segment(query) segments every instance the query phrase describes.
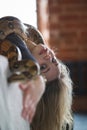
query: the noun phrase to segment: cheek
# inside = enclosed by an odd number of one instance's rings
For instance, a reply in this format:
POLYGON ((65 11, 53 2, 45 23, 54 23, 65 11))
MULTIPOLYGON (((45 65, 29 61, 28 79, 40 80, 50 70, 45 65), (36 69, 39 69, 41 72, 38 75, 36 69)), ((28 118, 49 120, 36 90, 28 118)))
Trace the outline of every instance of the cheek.
POLYGON ((45 75, 48 81, 51 81, 59 77, 59 71, 57 67, 53 66, 51 66, 50 71, 47 73, 45 75))
POLYGON ((38 56, 39 57, 35 57, 37 61, 39 64, 40 66, 43 62, 44 63, 42 58, 38 56))

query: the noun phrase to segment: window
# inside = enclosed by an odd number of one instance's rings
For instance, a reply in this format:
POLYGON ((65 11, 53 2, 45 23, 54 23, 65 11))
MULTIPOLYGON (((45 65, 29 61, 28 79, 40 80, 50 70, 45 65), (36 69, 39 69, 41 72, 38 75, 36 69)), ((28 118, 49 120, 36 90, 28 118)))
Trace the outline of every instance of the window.
POLYGON ((14 16, 19 18, 22 22, 30 24, 36 27, 37 25, 37 18, 36 14, 37 16, 36 11, 36 0, 30 0, 32 1, 26 0, 3 0, 2 2, 1 0, 0 9, 0 17, 7 16, 14 16))

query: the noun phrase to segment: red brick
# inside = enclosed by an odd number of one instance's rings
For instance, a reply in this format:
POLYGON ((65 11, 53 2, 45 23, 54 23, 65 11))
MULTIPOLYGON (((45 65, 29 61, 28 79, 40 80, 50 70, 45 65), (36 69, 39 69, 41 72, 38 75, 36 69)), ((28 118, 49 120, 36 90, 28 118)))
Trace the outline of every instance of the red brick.
POLYGON ((58 4, 56 3, 61 4, 83 4, 87 3, 87 0, 49 0, 49 3, 53 3, 51 4, 55 3, 58 4))
POLYGON ((72 21, 77 22, 78 20, 78 22, 86 20, 87 23, 87 14, 85 15, 81 14, 83 15, 79 14, 81 15, 78 14, 80 13, 76 14, 70 13, 72 14, 63 14, 59 16, 60 23, 61 21, 66 22, 71 22, 72 21))
MULTIPOLYGON (((38 17, 38 25, 39 29, 43 34, 45 40, 47 41, 50 48, 56 48, 57 50, 56 56, 63 61, 83 61, 87 61, 87 0, 48 0, 48 4, 46 7, 42 5, 44 1, 46 2, 46 0, 42 0, 37 0, 38 4, 37 15, 38 13, 37 19, 38 17), (49 38, 48 38, 46 33, 44 33, 46 29, 48 29, 50 36, 49 34, 49 38), (44 18, 48 17, 47 18, 47 19, 44 18)), ((87 102, 87 96, 85 97, 76 97, 74 101, 74 103, 72 107, 74 111, 87 111, 87 107, 85 107, 85 102, 87 102)), ((78 73, 76 73, 76 75, 74 76, 74 80, 75 82, 77 77, 76 77, 78 73)), ((87 76, 84 75, 84 80, 87 81, 87 76)), ((86 87, 82 86, 84 90, 87 90, 87 85, 86 87)))
POLYGON ((74 5, 70 4, 72 5, 64 5, 63 9, 64 8, 66 9, 64 10, 68 13, 82 13, 80 14, 85 13, 87 14, 87 4, 83 4, 85 5, 81 4, 80 5, 78 4, 74 5))
MULTIPOLYGON (((57 50, 61 50, 61 54, 60 51, 57 53, 61 56, 60 57, 65 59, 65 60, 69 59, 76 60, 80 60, 80 58, 86 59, 87 57, 87 32, 87 0, 52 0, 48 0, 49 3, 48 8, 46 6, 46 9, 42 10, 42 8, 39 8, 38 13, 40 13, 39 19, 38 22, 39 28, 40 26, 40 29, 44 35, 44 38, 48 39, 45 33, 43 33, 46 28, 49 29, 49 46, 52 47, 52 46, 57 48, 59 49, 57 50), (47 15, 45 18, 47 17, 47 21, 46 19, 44 19, 43 15, 47 15), (49 11, 47 13, 46 10, 47 10, 49 11), (81 57, 78 56, 81 55, 81 57)), ((39 0, 39 3, 37 4, 41 5, 40 3, 45 0, 39 0)))
MULTIPOLYGON (((67 30, 67 31, 71 30, 74 31, 74 30, 78 32, 80 29, 85 31, 86 29, 87 31, 87 21, 85 24, 83 20, 82 22, 84 23, 79 23, 79 21, 77 22, 72 22, 72 21, 68 23, 64 23, 64 25, 62 22, 61 26, 58 26, 63 30, 67 30)), ((55 26, 56 26, 56 25, 55 24, 55 26)))

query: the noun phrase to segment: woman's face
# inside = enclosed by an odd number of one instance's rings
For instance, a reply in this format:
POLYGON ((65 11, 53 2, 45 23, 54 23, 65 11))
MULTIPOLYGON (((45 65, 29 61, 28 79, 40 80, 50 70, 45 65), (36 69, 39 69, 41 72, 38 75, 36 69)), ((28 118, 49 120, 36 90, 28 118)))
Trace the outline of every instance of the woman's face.
POLYGON ((51 81, 59 77, 60 75, 59 63, 58 63, 54 54, 52 51, 53 50, 50 50, 47 46, 40 44, 39 44, 33 49, 32 53, 37 60, 40 65, 41 74, 45 76, 47 80, 47 81, 51 81))

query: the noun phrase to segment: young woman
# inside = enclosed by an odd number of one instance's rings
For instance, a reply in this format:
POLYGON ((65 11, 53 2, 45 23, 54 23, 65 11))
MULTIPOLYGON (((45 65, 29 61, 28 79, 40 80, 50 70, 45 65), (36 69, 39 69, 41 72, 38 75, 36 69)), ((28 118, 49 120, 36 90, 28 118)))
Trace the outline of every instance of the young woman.
MULTIPOLYGON (((68 130, 72 130, 73 126, 73 121, 71 109, 72 99, 72 82, 69 75, 69 71, 67 67, 59 60, 56 57, 52 50, 47 47, 48 46, 41 44, 39 44, 35 46, 35 47, 32 51, 32 53, 37 60, 40 65, 41 72, 42 76, 43 74, 47 80, 46 86, 46 90, 45 90, 44 94, 40 100, 40 101, 38 104, 34 118, 31 124, 31 130, 68 130)), ((28 117, 28 113, 27 111, 24 115, 24 117, 25 119, 27 115, 28 117)))
POLYGON ((72 82, 69 75, 69 71, 67 67, 59 60, 56 58, 52 50, 43 45, 37 45, 34 50, 33 53, 33 54, 39 63, 40 65, 42 76, 43 74, 46 78, 47 80, 46 88, 45 92, 40 101, 37 107, 37 110, 33 120, 31 124, 31 130, 68 130, 72 130, 73 124, 73 120, 71 111, 72 97, 72 82))
MULTIPOLYGON (((65 65, 57 58, 56 57, 54 52, 46 45, 44 40, 40 32, 32 26, 27 24, 24 24, 28 27, 27 31, 30 33, 29 38, 32 41, 36 43, 36 44, 31 51, 32 53, 39 63, 40 64, 41 74, 44 75, 47 80, 46 84, 46 88, 44 94, 40 100, 40 101, 37 106, 36 112, 34 116, 33 120, 31 124, 31 130, 71 130, 73 129, 73 125, 72 108, 71 110, 72 102, 72 85, 73 85, 72 81, 70 77, 69 70, 66 65, 65 65)), ((30 49, 30 44, 26 43, 28 48, 30 49)), ((24 118, 25 118, 27 114, 25 114, 24 118)))
MULTIPOLYGON (((72 102, 72 81, 71 81, 68 68, 58 59, 56 58, 55 53, 42 42, 42 44, 35 44, 33 48, 32 50, 31 48, 31 52, 33 55, 37 60, 40 66, 41 74, 42 75, 46 78, 47 82, 46 83, 46 89, 44 93, 44 94, 40 100, 40 102, 38 103, 35 115, 31 117, 31 130, 68 130, 72 130, 73 126, 73 121, 71 108, 72 102)), ((30 119, 29 114, 29 109, 25 109, 25 112, 23 113, 23 117, 28 120, 30 119)), ((21 86, 23 87, 27 85, 28 87, 28 83, 23 86, 23 83, 21 86)), ((29 43, 28 46, 29 48, 29 43)), ((40 41, 39 43, 41 43, 40 41)), ((39 39, 38 40, 39 42, 39 39)))
MULTIPOLYGON (((25 42, 26 45, 33 55, 37 60, 40 66, 41 75, 43 75, 46 79, 47 80, 46 85, 46 89, 42 97, 37 98, 35 97, 38 97, 39 89, 36 88, 37 92, 32 90, 36 90, 32 88, 34 87, 30 87, 32 84, 32 82, 28 81, 28 82, 24 84, 22 83, 21 82, 20 87, 24 94, 23 99, 23 108, 22 115, 24 119, 28 120, 31 124, 31 130, 72 130, 73 125, 73 121, 71 108, 72 102, 72 82, 69 75, 69 71, 65 65, 58 59, 56 57, 53 51, 46 46, 41 34, 40 35, 39 31, 32 26, 25 24, 24 25, 26 30, 25 31, 28 35, 28 40, 30 40, 29 42, 25 42), (31 96, 30 92, 34 92, 32 95, 31 96), (34 96, 35 93, 36 92, 36 96, 34 96), (32 45, 33 43, 33 47, 32 45)), ((8 41, 9 40, 13 39, 13 43, 17 43, 17 45, 20 49, 22 53, 21 45, 18 46, 17 38, 15 42, 15 37, 13 34, 7 37, 8 41)), ((22 43, 24 42, 21 38, 16 35, 16 37, 22 41, 22 43)), ((24 52, 27 52, 27 48, 26 51, 24 52)), ((21 54, 24 55, 24 53, 21 54)), ((25 56, 24 59, 26 58, 25 56)))

